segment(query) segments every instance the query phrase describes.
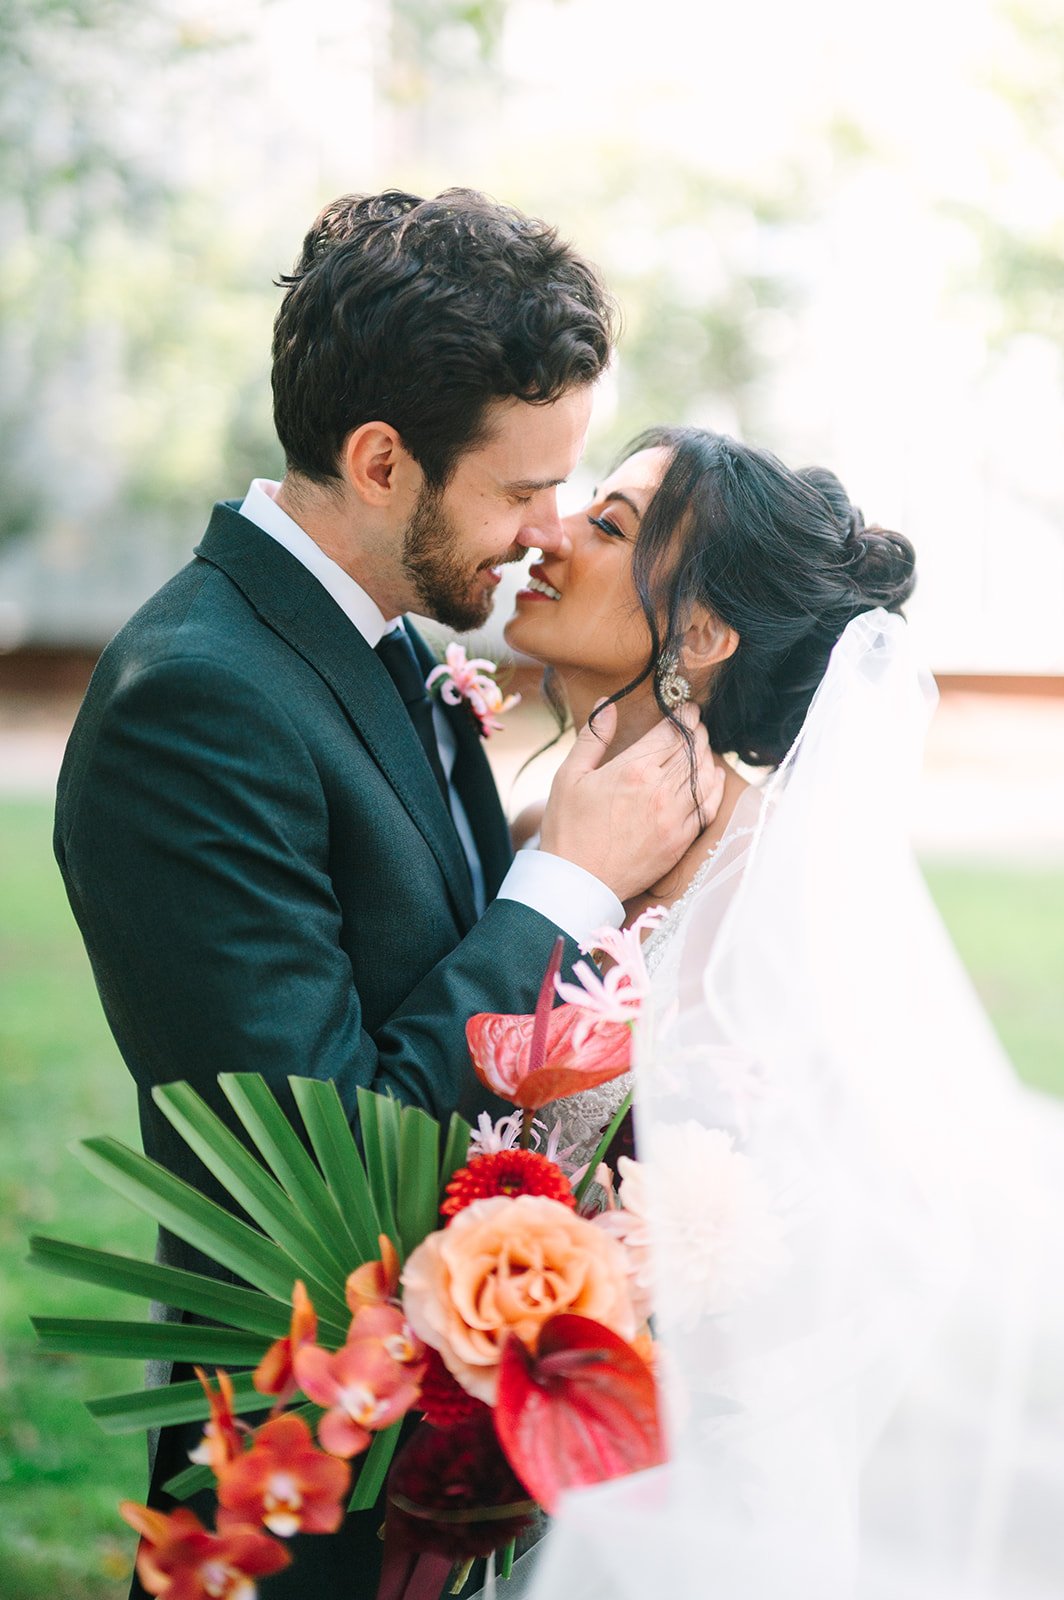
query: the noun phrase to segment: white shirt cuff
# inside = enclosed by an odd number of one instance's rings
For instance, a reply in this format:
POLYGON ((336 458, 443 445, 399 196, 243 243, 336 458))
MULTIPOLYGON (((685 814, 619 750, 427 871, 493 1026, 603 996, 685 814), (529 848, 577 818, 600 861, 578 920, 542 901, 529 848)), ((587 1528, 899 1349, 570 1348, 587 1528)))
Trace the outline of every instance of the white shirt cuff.
POLYGON ((541 850, 527 848, 517 852, 496 897, 521 903, 540 913, 581 945, 587 945, 592 934, 605 925, 620 927, 624 919, 623 905, 608 887, 584 869, 565 859, 541 850))

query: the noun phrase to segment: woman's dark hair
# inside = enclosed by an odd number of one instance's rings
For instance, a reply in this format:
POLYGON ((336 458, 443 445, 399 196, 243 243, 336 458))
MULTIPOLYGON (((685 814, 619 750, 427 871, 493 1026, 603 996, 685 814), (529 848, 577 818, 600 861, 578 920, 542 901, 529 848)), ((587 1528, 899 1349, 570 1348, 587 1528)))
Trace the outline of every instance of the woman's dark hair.
POLYGON ((619 460, 652 447, 666 447, 672 457, 643 517, 633 559, 633 578, 653 642, 645 669, 614 698, 620 698, 653 675, 660 710, 676 719, 663 702, 655 671, 663 654, 680 651, 693 606, 702 606, 739 635, 737 651, 716 669, 703 715, 712 747, 756 766, 777 766, 796 738, 836 642, 853 616, 879 606, 897 613, 915 588, 915 555, 904 536, 864 522, 835 475, 817 467, 792 472, 770 453, 697 428, 653 428, 630 442, 619 460))
POLYGON ((344 196, 327 206, 308 233, 293 271, 278 281, 287 290, 274 324, 273 381, 275 423, 289 469, 323 485, 336 481, 343 440, 362 423, 377 419, 393 425, 434 489, 446 485, 460 455, 484 441, 490 403, 509 397, 546 404, 573 387, 595 381, 610 359, 615 307, 593 267, 560 240, 554 229, 471 190, 451 189, 431 200, 392 190, 376 196, 344 196))

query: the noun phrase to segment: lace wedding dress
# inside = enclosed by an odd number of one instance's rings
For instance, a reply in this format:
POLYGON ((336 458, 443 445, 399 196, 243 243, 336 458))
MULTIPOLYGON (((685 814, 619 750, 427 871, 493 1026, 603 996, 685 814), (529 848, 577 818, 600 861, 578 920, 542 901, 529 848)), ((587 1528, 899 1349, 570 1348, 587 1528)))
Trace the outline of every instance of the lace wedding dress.
MULTIPOLYGON (((688 911, 713 875, 713 894, 718 924, 739 882, 748 844, 759 828, 755 820, 761 807, 758 793, 743 793, 723 837, 702 862, 685 892, 670 908, 666 916, 642 943, 643 956, 653 983, 655 1011, 665 1015, 677 999, 677 960, 688 911)), ((628 1073, 610 1082, 559 1101, 553 1109, 560 1128, 558 1147, 567 1154, 567 1165, 577 1170, 593 1158, 601 1137, 632 1087, 632 1074, 628 1073)))
MULTIPOLYGON (((852 621, 838 644, 794 750, 762 791, 747 791, 735 833, 647 946, 655 1002, 635 1041, 635 1133, 655 1209, 655 1321, 670 1445, 668 1466, 567 1495, 541 1547, 524 1560, 532 1600, 702 1600, 1059 1600, 1064 1591, 1064 1128, 1060 1110, 1017 1083, 934 909, 908 848, 907 818, 934 693, 900 618, 873 611, 852 621), (744 1297, 716 1294, 762 1252, 764 1271, 744 1297), (774 1256, 750 1218, 755 1190, 778 1229, 774 1256)), ((568 1109, 573 1138, 593 1138, 626 1085, 568 1109)))

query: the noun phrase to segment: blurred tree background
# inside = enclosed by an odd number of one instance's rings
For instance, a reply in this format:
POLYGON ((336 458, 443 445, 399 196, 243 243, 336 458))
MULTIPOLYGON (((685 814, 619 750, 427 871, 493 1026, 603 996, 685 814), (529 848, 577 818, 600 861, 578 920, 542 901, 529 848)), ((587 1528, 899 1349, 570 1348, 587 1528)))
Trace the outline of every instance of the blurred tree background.
MULTIPOLYGON (((211 502, 280 467, 269 415, 268 362, 275 279, 319 205, 340 190, 397 184, 423 192, 466 181, 553 219, 601 264, 625 311, 620 358, 599 408, 592 446, 600 459, 648 421, 690 420, 728 429, 807 459, 816 454, 857 475, 858 499, 876 495, 876 515, 906 514, 928 552, 933 615, 945 596, 933 572, 943 518, 897 469, 898 394, 921 430, 899 373, 891 401, 849 336, 821 337, 823 319, 852 317, 919 362, 934 361, 886 256, 928 250, 934 226, 953 230, 947 294, 988 395, 993 389, 992 350, 1035 342, 1042 365, 1061 348, 1059 207, 1044 205, 1064 176, 1061 93, 1064 27, 1052 0, 980 5, 986 37, 955 86, 997 120, 998 149, 980 184, 957 185, 946 168, 926 184, 920 239, 898 240, 911 218, 890 215, 889 182, 916 190, 922 151, 892 143, 894 123, 878 102, 855 91, 845 61, 810 47, 817 3, 804 30, 779 6, 759 4, 744 27, 711 7, 697 26, 667 0, 654 27, 599 0, 274 0, 141 0, 5 0, 0 16, 0 473, 0 640, 99 643, 189 553, 211 502), (878 183, 883 231, 855 246, 847 208, 878 183), (847 439, 847 413, 858 411, 879 456, 847 439)), ((977 629, 956 639, 946 626, 940 657, 977 649, 977 629)), ((977 470, 1002 478, 985 438, 977 470)), ((825 24, 839 20, 832 0, 817 0, 825 24)), ((932 326, 940 308, 930 300, 919 310, 932 326)), ((928 85, 915 78, 909 116, 928 85)))
MULTIPOLYGON (((609 0, 108 0, 0 0, 0 652, 25 645, 97 647, 192 552, 212 503, 282 469, 270 419, 269 350, 277 278, 319 207, 342 191, 472 185, 553 221, 602 267, 624 310, 620 354, 600 396, 579 493, 626 438, 651 421, 692 421, 836 467, 869 514, 911 533, 921 554, 922 584, 913 613, 938 668, 1064 673, 1060 452, 1064 339, 1064 18, 1057 0, 898 0, 889 8, 853 7, 849 0, 750 0, 742 7, 660 0, 650 11, 609 0)), ((109 1037, 48 850, 48 800, 0 801, 0 1102, 9 1150, 0 1166, 0 1588, 5 1600, 121 1600, 133 1551, 113 1505, 142 1487, 142 1440, 103 1440, 79 1404, 87 1392, 136 1386, 137 1373, 32 1353, 29 1311, 139 1316, 104 1294, 30 1276, 21 1263, 29 1231, 57 1232, 137 1254, 151 1251, 151 1228, 85 1178, 63 1145, 93 1131, 137 1140, 129 1082, 109 1037)), ((1044 1088, 1064 1089, 1059 939, 1064 871, 982 861, 934 864, 931 885, 1019 1068, 1044 1088)), ((1037 775, 1045 754, 1032 734, 1029 750, 1000 744, 1001 765, 1037 775)))

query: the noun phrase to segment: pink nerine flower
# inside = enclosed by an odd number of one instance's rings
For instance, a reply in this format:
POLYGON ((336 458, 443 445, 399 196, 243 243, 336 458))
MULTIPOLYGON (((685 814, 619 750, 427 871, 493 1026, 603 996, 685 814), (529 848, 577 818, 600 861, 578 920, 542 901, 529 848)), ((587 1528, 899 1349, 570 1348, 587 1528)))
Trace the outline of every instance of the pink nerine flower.
POLYGON ((486 738, 503 726, 495 719, 519 703, 520 695, 504 696, 493 676, 497 669, 495 664, 484 658, 467 659, 465 649, 460 643, 452 642, 445 650, 445 662, 434 668, 425 681, 428 690, 439 682, 441 698, 454 707, 465 699, 476 718, 481 736, 486 738))
POLYGON ((641 932, 658 927, 665 914, 664 907, 655 907, 643 912, 629 927, 618 930, 611 927, 600 928, 582 948, 586 954, 598 949, 615 963, 602 976, 587 962, 576 963, 573 970, 578 983, 567 983, 556 977, 555 988, 562 999, 585 1014, 574 1036, 574 1045, 578 1049, 584 1044, 594 1022, 635 1023, 650 991, 650 980, 642 950, 641 932))

